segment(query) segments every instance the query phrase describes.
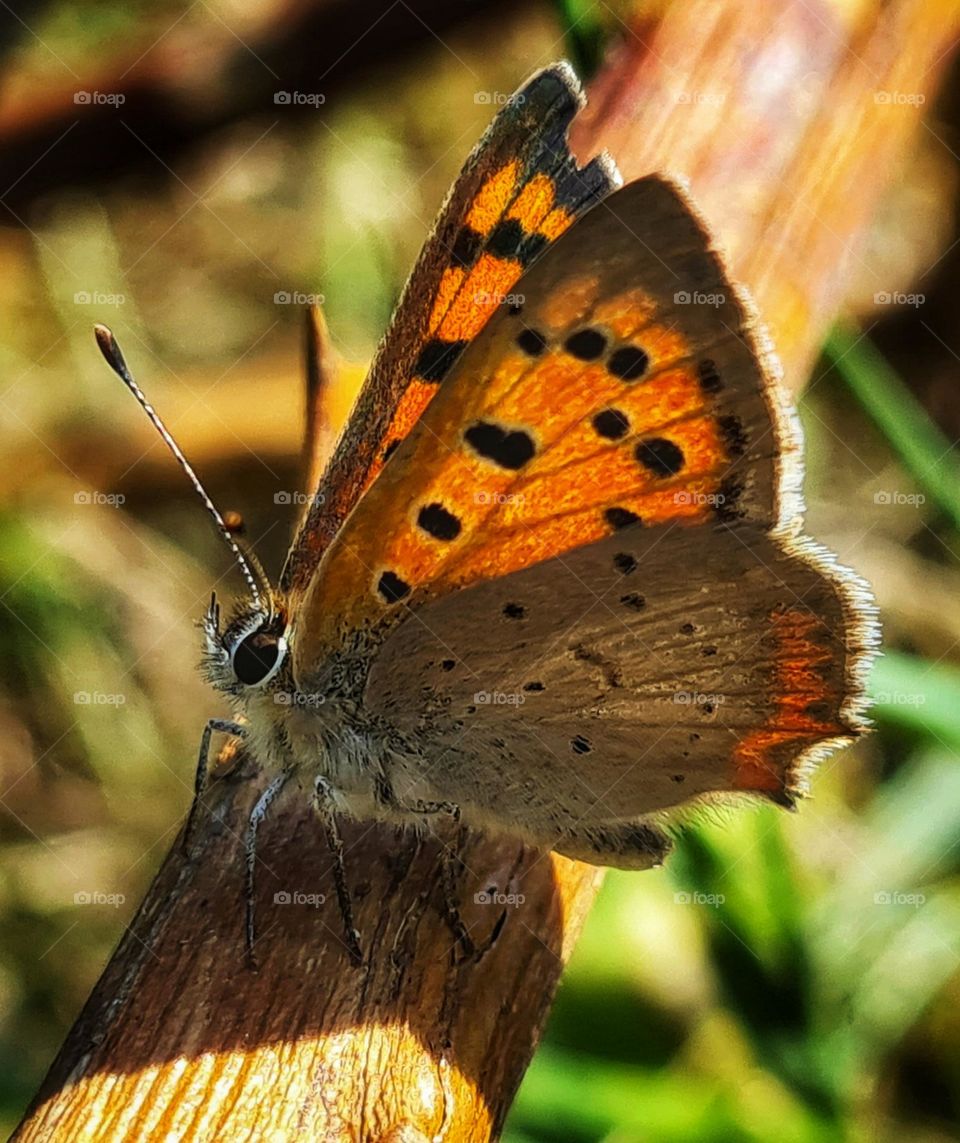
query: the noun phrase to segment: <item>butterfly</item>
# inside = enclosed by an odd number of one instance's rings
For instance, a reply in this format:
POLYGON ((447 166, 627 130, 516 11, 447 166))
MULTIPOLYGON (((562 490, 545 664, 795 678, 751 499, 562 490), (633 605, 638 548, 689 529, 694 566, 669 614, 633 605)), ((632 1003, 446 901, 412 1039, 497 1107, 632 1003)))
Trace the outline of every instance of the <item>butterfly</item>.
POLYGON ((678 808, 743 793, 792 807, 816 761, 863 729, 863 675, 877 634, 867 586, 800 532, 799 430, 778 389, 774 362, 744 298, 729 280, 705 224, 678 183, 656 174, 622 186, 614 162, 605 154, 580 167, 567 148, 566 129, 585 100, 571 67, 561 62, 536 73, 500 110, 455 182, 401 297, 348 421, 302 520, 276 587, 227 524, 135 383, 109 330, 97 328, 102 351, 143 405, 193 480, 245 576, 250 595, 224 620, 215 597, 204 620, 206 677, 234 703, 237 722, 211 720, 200 748, 199 789, 213 732, 242 735, 252 756, 274 775, 253 810, 245 846, 250 900, 259 822, 290 778, 306 779, 332 853, 338 895, 352 954, 361 957, 336 815, 417 825, 440 813, 592 864, 643 869, 665 858, 678 808))

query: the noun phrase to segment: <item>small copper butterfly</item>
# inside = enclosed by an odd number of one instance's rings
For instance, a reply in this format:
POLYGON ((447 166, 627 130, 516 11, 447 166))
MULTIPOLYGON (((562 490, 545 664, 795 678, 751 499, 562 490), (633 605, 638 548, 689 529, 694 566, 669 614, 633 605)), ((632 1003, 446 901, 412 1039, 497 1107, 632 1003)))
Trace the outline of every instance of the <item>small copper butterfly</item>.
MULTIPOLYGON (((246 577, 250 597, 223 622, 215 599, 204 620, 206 676, 235 703, 237 723, 212 721, 205 730, 198 773, 202 783, 212 731, 242 734, 253 757, 276 775, 252 812, 245 854, 251 891, 259 822, 289 778, 307 779, 335 860, 337 890, 353 954, 360 954, 335 814, 413 824, 439 812, 593 864, 641 869, 664 859, 675 807, 740 791, 792 806, 813 762, 862 729, 863 674, 876 636, 867 587, 800 532, 798 432, 774 379, 774 366, 742 295, 728 280, 705 226, 679 186, 656 174, 623 186, 608 156, 577 166, 565 134, 584 97, 568 64, 537 72, 503 107, 465 165, 415 266, 370 371, 274 587, 193 479, 246 577)), ((131 378, 112 334, 99 328, 100 347, 145 408, 191 476, 192 471, 131 378)))

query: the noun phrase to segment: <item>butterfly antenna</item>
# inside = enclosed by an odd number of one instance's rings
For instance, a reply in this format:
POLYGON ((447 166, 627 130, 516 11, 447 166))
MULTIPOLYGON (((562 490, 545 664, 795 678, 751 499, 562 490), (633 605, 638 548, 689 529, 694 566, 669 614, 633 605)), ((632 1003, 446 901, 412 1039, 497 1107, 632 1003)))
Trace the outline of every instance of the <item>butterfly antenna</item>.
POLYGON ((98 322, 94 328, 97 343, 107 363, 120 378, 136 399, 172 453, 205 506, 223 540, 231 551, 247 583, 255 607, 262 612, 264 595, 270 596, 271 592, 265 574, 257 561, 243 552, 223 517, 208 495, 196 473, 160 417, 148 401, 131 374, 118 344, 111 330, 98 322))

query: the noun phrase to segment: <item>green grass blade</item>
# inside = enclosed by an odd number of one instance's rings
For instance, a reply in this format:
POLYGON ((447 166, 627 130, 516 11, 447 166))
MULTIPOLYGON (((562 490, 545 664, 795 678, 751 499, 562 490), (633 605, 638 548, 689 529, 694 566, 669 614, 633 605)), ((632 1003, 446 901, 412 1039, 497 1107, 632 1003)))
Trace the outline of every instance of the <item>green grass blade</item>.
POLYGON ((960 532, 960 467, 956 463, 952 444, 933 421, 885 359, 855 324, 846 322, 834 327, 824 347, 827 358, 889 442, 903 466, 933 503, 949 518, 955 528, 960 532))
POLYGON ((942 664, 933 664, 922 659, 895 651, 888 651, 873 665, 869 687, 872 704, 869 714, 879 723, 893 725, 934 738, 955 748, 960 748, 960 671, 942 664))
POLYGON ((564 30, 567 50, 581 79, 588 79, 595 73, 602 59, 604 40, 603 30, 598 14, 600 7, 591 0, 555 0, 555 7, 560 22, 564 30))

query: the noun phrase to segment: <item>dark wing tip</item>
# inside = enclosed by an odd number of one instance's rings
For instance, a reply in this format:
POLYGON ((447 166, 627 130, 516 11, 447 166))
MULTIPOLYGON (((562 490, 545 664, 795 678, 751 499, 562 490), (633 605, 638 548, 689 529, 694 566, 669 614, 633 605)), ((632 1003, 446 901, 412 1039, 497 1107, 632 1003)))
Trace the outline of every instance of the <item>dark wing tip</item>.
POLYGON ((579 80, 571 64, 563 59, 534 73, 511 98, 511 102, 528 119, 538 123, 545 119, 557 119, 566 125, 585 104, 586 100, 579 80))

